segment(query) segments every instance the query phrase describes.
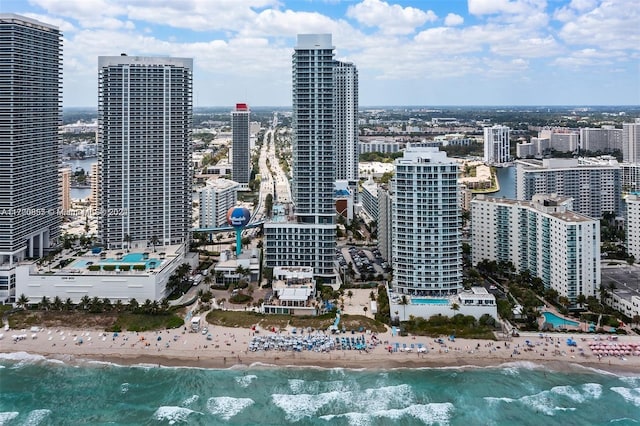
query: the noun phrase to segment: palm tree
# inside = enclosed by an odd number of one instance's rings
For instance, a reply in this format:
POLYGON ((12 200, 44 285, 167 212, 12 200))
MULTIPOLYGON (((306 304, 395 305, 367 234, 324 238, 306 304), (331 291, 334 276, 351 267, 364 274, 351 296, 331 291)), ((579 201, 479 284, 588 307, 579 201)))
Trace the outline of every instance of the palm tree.
POLYGON ((129 302, 129 307, 130 311, 135 313, 138 309, 139 308, 139 304, 138 301, 134 298, 132 298, 129 302))
POLYGON ((29 302, 29 299, 23 292, 16 301, 17 308, 26 309, 27 306, 29 302))
POLYGON ((587 303, 587 299, 585 295, 583 294, 579 294, 576 300, 576 302, 582 306, 583 306, 587 303))
POLYGON ((123 240, 126 244, 127 242, 127 252, 131 251, 130 250, 130 247, 132 239, 129 233, 125 234, 123 240))
POLYGON ((455 312, 459 311, 460 307, 458 303, 453 303, 451 307, 451 309, 455 312))
POLYGON ((353 296, 353 292, 350 290, 348 290, 346 296, 347 294, 347 298, 348 296, 350 303, 353 296))
POLYGON ((403 318, 407 319, 406 318, 406 305, 409 304, 409 299, 406 295, 402 295, 400 300, 399 304, 403 306, 403 318))
POLYGON ((51 304, 51 303, 50 299, 46 296, 43 296, 43 297, 40 303, 39 304, 39 308, 43 310, 48 310, 51 304))
POLYGON ((165 298, 161 300, 160 307, 163 312, 168 312, 168 311, 170 307, 169 301, 165 298))
POLYGON ((122 311, 124 307, 123 303, 121 299, 118 299, 114 305, 114 308, 116 312, 120 312, 122 311))
POLYGON ((222 234, 217 234, 216 237, 216 239, 218 243, 218 252, 220 252, 220 243, 223 237, 222 238, 222 234))
POLYGON ((155 236, 155 235, 151 237, 150 242, 152 244, 154 253, 156 252, 156 245, 158 245, 160 241, 157 236, 155 236))
POLYGON ((65 310, 70 311, 73 309, 73 302, 71 298, 67 298, 64 304, 64 306, 65 310))
POLYGON ((91 300, 88 295, 84 295, 81 299, 80 302, 80 306, 82 310, 86 310, 88 308, 91 301, 91 300))
POLYGON ((106 311, 110 311, 112 307, 112 304, 109 298, 103 298, 102 300, 102 304, 104 308, 106 311))
POLYGON ((365 306, 364 305, 363 310, 366 317, 366 314, 368 310, 369 309, 365 306))
POLYGON ((558 296, 558 303, 566 309, 570 306, 571 303, 568 297, 564 296, 560 296, 559 298, 558 296))
POLYGON ((58 296, 55 296, 54 300, 53 301, 53 309, 61 311, 63 308, 63 303, 62 299, 58 296))

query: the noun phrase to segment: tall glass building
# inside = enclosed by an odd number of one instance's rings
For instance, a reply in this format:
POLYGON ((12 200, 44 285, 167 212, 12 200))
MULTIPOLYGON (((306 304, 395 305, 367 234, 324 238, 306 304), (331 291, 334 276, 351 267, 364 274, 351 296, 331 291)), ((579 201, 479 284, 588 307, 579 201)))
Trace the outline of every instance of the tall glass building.
POLYGON ((445 297, 462 291, 462 254, 460 222, 461 218, 461 210, 458 201, 458 165, 454 160, 448 159, 446 153, 432 147, 415 147, 408 145, 403 156, 395 161, 395 175, 392 181, 393 191, 392 216, 393 287, 396 293, 432 297, 445 297))
POLYGON ((353 64, 336 61, 334 67, 334 94, 335 160, 336 180, 347 180, 349 188, 355 196, 356 202, 358 195, 359 167, 358 144, 358 74, 357 69, 353 64))
POLYGON ((120 55, 99 57, 99 108, 98 112, 99 132, 100 190, 99 205, 99 230, 101 239, 106 248, 119 248, 126 245, 125 241, 130 238, 132 247, 180 244, 188 241, 192 218, 192 168, 191 164, 192 84, 193 59, 188 58, 146 57, 120 55))
POLYGON ((12 14, 0 14, 0 299, 5 299, 15 282, 15 274, 11 272, 16 262, 28 257, 42 257, 45 251, 55 244, 59 235, 60 221, 60 195, 58 175, 59 165, 59 127, 62 121, 61 93, 62 85, 62 47, 61 34, 57 27, 28 18, 12 14))
POLYGON ((242 188, 248 188, 248 184, 250 180, 251 169, 250 158, 250 113, 248 105, 244 103, 238 103, 232 113, 232 179, 236 182, 240 184, 242 188))
POLYGON ((331 34, 299 34, 292 60, 293 76, 292 158, 293 162, 292 198, 295 207, 292 215, 285 221, 265 223, 266 261, 268 266, 308 266, 314 268, 314 275, 325 282, 334 282, 337 278, 335 267, 335 250, 336 244, 334 186, 336 175, 335 108, 337 104, 334 77, 334 51, 331 34))

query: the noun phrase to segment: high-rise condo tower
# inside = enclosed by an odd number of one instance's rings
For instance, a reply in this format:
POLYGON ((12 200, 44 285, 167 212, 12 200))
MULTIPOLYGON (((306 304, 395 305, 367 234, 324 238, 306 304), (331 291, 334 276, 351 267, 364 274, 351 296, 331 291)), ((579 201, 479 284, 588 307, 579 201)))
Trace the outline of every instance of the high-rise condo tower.
POLYGON ((99 154, 100 168, 99 227, 100 237, 106 248, 157 246, 188 242, 192 218, 192 168, 191 164, 192 82, 193 59, 184 58, 121 56, 99 57, 99 154))

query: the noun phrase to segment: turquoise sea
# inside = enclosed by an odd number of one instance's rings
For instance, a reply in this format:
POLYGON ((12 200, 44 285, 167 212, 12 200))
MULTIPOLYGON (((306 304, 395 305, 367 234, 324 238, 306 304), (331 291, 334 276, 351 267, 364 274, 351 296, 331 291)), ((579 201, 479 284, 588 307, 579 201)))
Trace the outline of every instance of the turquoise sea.
POLYGON ((211 369, 146 366, 120 366, 107 363, 84 361, 64 362, 22 353, 0 354, 0 425, 283 425, 466 425, 640 425, 640 375, 619 375, 577 366, 565 372, 553 372, 540 365, 528 363, 512 363, 497 367, 478 368, 474 367, 374 370, 363 370, 257 366, 227 369, 211 369))

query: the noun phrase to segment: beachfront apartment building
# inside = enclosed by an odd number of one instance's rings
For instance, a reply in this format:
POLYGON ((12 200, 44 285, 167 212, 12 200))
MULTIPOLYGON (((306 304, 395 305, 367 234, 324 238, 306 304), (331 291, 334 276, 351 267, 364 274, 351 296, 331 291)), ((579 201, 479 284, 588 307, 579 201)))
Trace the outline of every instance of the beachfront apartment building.
POLYGON ((472 263, 476 265, 483 260, 512 263, 518 272, 528 271, 534 276, 539 277, 547 288, 555 289, 560 296, 568 297, 571 302, 575 303, 579 295, 590 296, 598 296, 601 281, 600 266, 600 225, 598 220, 573 212, 571 199, 554 195, 536 194, 531 201, 514 200, 477 195, 472 202, 471 217, 472 228, 471 233, 472 263))
POLYGON ((60 141, 59 130, 62 120, 62 35, 58 27, 26 17, 13 14, 0 13, 0 112, 0 193, 0 303, 15 301, 16 289, 16 264, 26 258, 42 257, 50 249, 56 245, 60 232, 61 219, 60 208, 59 169, 60 165, 59 154, 60 141))
POLYGON ((357 121, 357 73, 352 64, 343 64, 335 60, 331 34, 299 34, 292 59, 292 93, 293 103, 292 126, 292 199, 295 209, 291 215, 280 216, 264 224, 265 246, 265 257, 267 266, 313 266, 315 276, 323 283, 336 283, 339 277, 335 269, 336 225, 336 209, 334 189, 337 176, 336 151, 339 143, 343 162, 340 166, 348 178, 358 178, 352 168, 357 166, 355 151, 354 129, 350 117, 357 121))
POLYGON ((623 161, 629 163, 640 163, 640 118, 636 118, 633 123, 623 123, 622 133, 622 143, 623 161))
POLYGON ((506 163, 511 160, 510 149, 510 127, 499 125, 483 128, 484 134, 484 162, 491 164, 497 164, 506 163))
POLYGON ((98 58, 98 124, 100 188, 98 215, 99 238, 105 248, 148 247, 153 240, 156 245, 174 245, 189 242, 192 219, 192 180, 193 170, 191 165, 192 81, 193 60, 189 58, 122 56, 102 56, 98 58))
POLYGON ((234 110, 231 113, 232 141, 232 179, 239 184, 242 189, 248 189, 248 185, 250 180, 251 168, 250 141, 250 111, 247 103, 237 103, 234 110))
POLYGON ((447 157, 446 153, 431 147, 415 147, 408 145, 402 157, 395 160, 395 174, 392 180, 393 193, 392 214, 392 239, 393 291, 399 294, 440 297, 456 294, 462 290, 461 210, 459 205, 458 162, 447 157))
POLYGON ((199 213, 198 224, 199 228, 214 228, 228 226, 227 221, 227 213, 230 208, 236 206, 238 198, 237 194, 240 187, 240 183, 223 178, 209 178, 206 182, 204 187, 197 190, 199 202, 199 213))
POLYGON ((557 158, 538 160, 529 159, 516 161, 516 199, 521 200, 531 201, 536 194, 554 194, 573 199, 573 208, 576 213, 594 218, 600 218, 604 212, 612 212, 619 216, 622 212, 622 197, 621 168, 619 163, 612 157, 596 158, 562 159, 557 158))

